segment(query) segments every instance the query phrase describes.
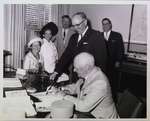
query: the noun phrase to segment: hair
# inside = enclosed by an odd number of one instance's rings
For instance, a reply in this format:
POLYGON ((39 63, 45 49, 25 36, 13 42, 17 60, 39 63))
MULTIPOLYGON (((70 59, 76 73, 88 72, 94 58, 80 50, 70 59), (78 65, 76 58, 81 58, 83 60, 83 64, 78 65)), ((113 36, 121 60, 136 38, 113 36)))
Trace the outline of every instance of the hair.
POLYGON ((75 13, 72 17, 73 17, 77 15, 81 16, 83 20, 84 19, 87 19, 87 17, 85 13, 83 12, 79 12, 75 13))
POLYGON ((107 20, 110 24, 112 24, 110 19, 108 18, 103 18, 102 21, 103 24, 103 21, 107 20))
POLYGON ((58 28, 56 24, 52 22, 47 23, 41 30, 40 33, 40 37, 43 39, 44 38, 43 35, 45 32, 45 31, 50 30, 53 37, 54 36, 58 33, 58 28))
POLYGON ((64 15, 63 14, 62 19, 67 18, 68 19, 70 23, 69 27, 73 26, 72 25, 72 22, 70 16, 68 15, 64 15))
POLYGON ((112 23, 110 19, 108 18, 103 18, 102 21, 102 25, 104 20, 105 22, 105 20, 108 21, 111 26, 110 30, 111 28, 112 30, 112 23))
POLYGON ((81 68, 84 68, 89 69, 94 67, 95 66, 95 62, 94 57, 93 55, 87 52, 83 52, 79 54, 74 58, 74 62, 78 62, 81 66, 81 68))

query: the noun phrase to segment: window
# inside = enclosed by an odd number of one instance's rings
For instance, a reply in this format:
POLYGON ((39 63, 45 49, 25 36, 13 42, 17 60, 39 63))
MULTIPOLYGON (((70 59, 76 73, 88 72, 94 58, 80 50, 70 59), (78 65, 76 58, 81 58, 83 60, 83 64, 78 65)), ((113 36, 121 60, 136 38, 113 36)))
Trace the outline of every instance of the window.
POLYGON ((50 5, 38 4, 26 4, 25 7, 25 25, 26 29, 36 30, 40 30, 44 24, 45 25, 49 20, 49 18, 51 6, 50 5))

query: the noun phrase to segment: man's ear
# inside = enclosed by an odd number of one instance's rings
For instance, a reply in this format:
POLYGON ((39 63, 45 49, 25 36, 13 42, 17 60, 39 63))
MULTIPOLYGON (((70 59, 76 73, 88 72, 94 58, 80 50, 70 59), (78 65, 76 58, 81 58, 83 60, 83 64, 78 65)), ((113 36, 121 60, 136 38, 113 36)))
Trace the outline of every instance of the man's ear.
POLYGON ((87 20, 87 18, 84 22, 86 26, 88 21, 87 20))

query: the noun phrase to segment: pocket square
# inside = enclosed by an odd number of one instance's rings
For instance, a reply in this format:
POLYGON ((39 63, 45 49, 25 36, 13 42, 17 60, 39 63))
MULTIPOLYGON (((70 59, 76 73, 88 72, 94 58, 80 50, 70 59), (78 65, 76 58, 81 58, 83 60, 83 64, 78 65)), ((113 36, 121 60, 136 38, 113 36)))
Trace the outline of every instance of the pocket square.
POLYGON ((84 45, 89 44, 87 42, 83 42, 84 45))
POLYGON ((112 40, 112 42, 115 42, 117 40, 112 40))

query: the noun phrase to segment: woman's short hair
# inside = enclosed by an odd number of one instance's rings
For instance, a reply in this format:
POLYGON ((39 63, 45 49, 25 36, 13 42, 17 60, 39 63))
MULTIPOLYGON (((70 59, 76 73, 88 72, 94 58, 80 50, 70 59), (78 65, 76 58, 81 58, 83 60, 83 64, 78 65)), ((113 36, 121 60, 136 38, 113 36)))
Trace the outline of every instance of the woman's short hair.
POLYGON ((58 28, 56 24, 52 22, 50 22, 48 23, 41 29, 40 33, 40 37, 43 38, 43 33, 44 35, 45 31, 50 30, 53 37, 54 36, 58 33, 58 28))

